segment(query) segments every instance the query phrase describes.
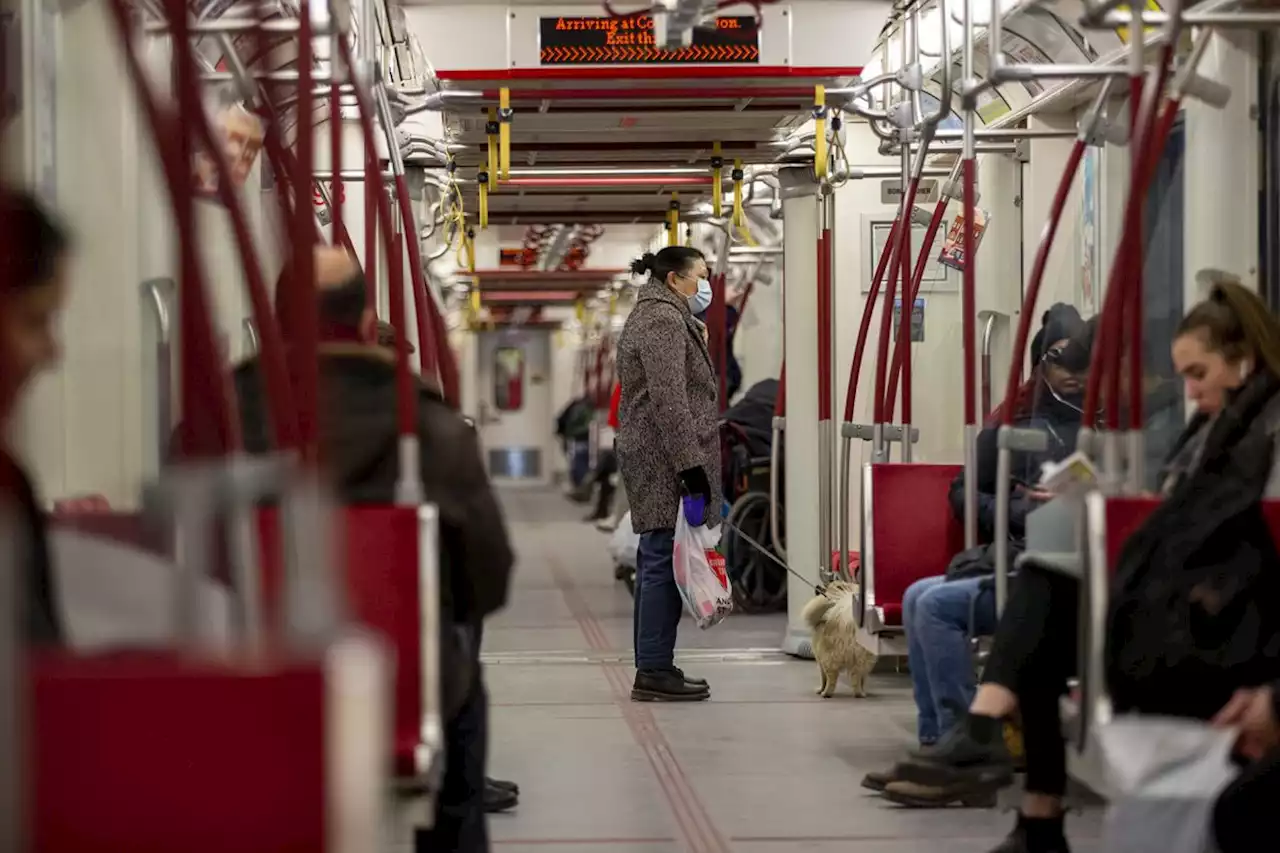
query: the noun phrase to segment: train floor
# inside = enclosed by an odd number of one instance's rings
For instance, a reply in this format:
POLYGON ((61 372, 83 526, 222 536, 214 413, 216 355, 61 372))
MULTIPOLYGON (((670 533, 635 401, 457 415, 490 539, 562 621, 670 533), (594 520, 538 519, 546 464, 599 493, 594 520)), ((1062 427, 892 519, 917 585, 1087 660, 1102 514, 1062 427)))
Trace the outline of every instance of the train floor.
MULTIPOLYGON (((870 698, 854 699, 846 687, 826 701, 813 695, 819 679, 812 662, 795 660, 777 652, 784 617, 736 615, 704 632, 686 622, 681 627, 679 665, 711 682, 714 697, 705 703, 661 705, 631 703, 631 597, 613 577, 604 535, 582 521, 583 510, 549 489, 505 489, 503 499, 520 556, 510 607, 487 625, 484 650, 491 703, 490 773, 521 784, 521 802, 514 812, 490 818, 494 848, 505 853, 780 853, 803 850, 818 853, 984 853, 1001 840, 1013 817, 992 809, 909 810, 890 805, 859 787, 864 773, 893 763, 913 741, 914 713, 906 675, 874 676, 870 698)), ((1093 810, 1068 819, 1076 853, 1093 853, 1101 816, 1093 810)))

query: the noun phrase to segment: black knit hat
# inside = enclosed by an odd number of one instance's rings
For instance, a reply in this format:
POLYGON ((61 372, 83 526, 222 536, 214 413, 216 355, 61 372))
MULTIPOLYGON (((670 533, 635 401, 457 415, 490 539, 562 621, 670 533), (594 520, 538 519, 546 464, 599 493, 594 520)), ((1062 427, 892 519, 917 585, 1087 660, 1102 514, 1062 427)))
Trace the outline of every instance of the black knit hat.
POLYGON ((1047 347, 1060 340, 1077 338, 1085 329, 1086 325, 1077 309, 1065 303, 1056 303, 1043 314, 1041 328, 1033 338, 1029 349, 1033 365, 1039 364, 1047 347))

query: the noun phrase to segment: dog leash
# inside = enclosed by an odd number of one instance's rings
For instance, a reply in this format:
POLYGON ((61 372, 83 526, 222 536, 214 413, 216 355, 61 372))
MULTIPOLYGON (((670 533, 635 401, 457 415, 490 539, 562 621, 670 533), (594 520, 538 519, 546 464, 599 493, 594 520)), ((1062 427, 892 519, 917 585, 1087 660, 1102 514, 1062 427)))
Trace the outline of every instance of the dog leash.
POLYGON ((817 594, 825 596, 825 585, 815 584, 793 569, 770 549, 761 544, 736 525, 732 524, 726 518, 721 521, 726 527, 733 531, 746 542, 782 568, 787 572, 815 590, 817 594))

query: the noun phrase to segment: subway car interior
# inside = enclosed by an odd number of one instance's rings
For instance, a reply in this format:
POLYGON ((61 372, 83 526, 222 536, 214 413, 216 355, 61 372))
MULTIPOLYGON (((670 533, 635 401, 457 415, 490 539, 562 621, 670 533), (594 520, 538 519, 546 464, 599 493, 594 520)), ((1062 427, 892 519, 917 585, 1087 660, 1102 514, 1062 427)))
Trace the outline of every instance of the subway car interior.
MULTIPOLYGON (((1115 697, 1117 568, 1145 548, 1186 491, 1166 485, 1206 378, 1180 349, 1200 303, 1247 291, 1275 308, 1280 290, 1280 7, 1262 0, 739 0, 0 0, 3 97, 0 358, 0 850, 39 853, 367 853, 371 851, 627 853, 1020 853, 1274 850, 1274 837, 1232 849, 1213 820, 1215 797, 1236 778, 1231 738, 1200 714, 1115 697), (645 693, 635 670, 654 562, 646 465, 675 481, 681 465, 635 448, 677 401, 692 400, 706 371, 718 445, 702 536, 682 495, 668 577, 684 598, 673 666, 684 694, 645 693), (1022 691, 976 759, 954 758, 1001 669, 1024 574, 1051 584, 1070 660, 1048 697, 1068 776, 1064 791, 1036 788, 1044 718, 1022 691), (633 322, 655 298, 686 316, 692 378, 654 387, 663 346, 633 322), (480 609, 462 571, 493 574, 493 605, 480 609), (51 631, 31 627, 36 564, 51 631), (353 349, 366 371, 336 378, 331 359, 353 349), (351 479, 385 475, 385 489, 360 492, 351 479)), ((690 450, 657 428, 673 459, 690 450)))

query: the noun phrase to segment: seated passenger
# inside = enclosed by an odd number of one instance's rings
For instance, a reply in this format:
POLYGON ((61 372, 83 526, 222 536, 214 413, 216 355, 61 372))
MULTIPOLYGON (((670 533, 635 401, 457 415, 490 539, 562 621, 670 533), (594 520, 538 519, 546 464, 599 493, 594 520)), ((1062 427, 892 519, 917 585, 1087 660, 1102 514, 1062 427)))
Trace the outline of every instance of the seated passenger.
MULTIPOLYGON (((971 636, 991 634, 996 623, 993 550, 985 545, 957 554, 944 574, 919 580, 907 588, 903 600, 903 623, 909 644, 909 664, 918 714, 918 738, 924 755, 956 722, 974 696, 976 676, 970 648, 971 636)), ((1089 357, 1088 327, 1074 308, 1060 303, 1047 310, 1031 345, 1032 386, 1014 420, 1019 427, 1042 430, 1049 439, 1044 453, 1014 453, 1012 475, 1015 485, 1010 510, 1011 553, 1021 550, 1026 515, 1048 496, 1034 489, 1043 462, 1061 460, 1073 452, 1082 414, 1075 401, 1081 394, 1089 357)), ((990 425, 977 438, 978 510, 979 539, 988 543, 994 538, 998 425, 990 425)), ((953 514, 964 521, 964 472, 955 477, 949 495, 953 514)), ((867 774, 863 786, 879 791, 897 779, 894 772, 867 774)))
POLYGON ((1245 765, 1242 772, 1218 797, 1213 818, 1213 833, 1219 853, 1254 853, 1265 838, 1274 836, 1274 811, 1280 800, 1280 681, 1260 687, 1241 689, 1213 720, 1214 726, 1239 728, 1236 754, 1245 765))
MULTIPOLYGON (((431 833, 418 833, 417 849, 478 853, 489 849, 484 815, 487 700, 478 670, 479 640, 483 619, 505 606, 514 559, 501 512, 485 473, 475 432, 446 402, 438 389, 420 380, 417 391, 418 435, 422 445, 421 472, 426 498, 438 506, 440 516, 442 617, 450 623, 441 638, 443 665, 442 699, 446 712, 446 772, 431 833)), ((319 354, 321 455, 340 500, 353 504, 393 504, 399 459, 396 408, 396 364, 394 353, 376 345, 377 323, 367 301, 364 277, 353 258, 339 248, 319 247, 314 258, 322 336, 319 354)), ((234 372, 246 450, 254 454, 271 450, 265 391, 255 357, 234 372)))
POLYGON ((556 435, 560 440, 569 463, 569 490, 573 492, 582 486, 590 472, 588 443, 590 434, 590 426, 595 416, 595 409, 590 397, 584 394, 570 402, 561 412, 557 419, 556 435))
POLYGON ((35 375, 53 365, 60 355, 55 326, 66 296, 65 265, 70 243, 62 229, 27 192, 0 189, 0 258, 4 262, 0 279, 0 501, 7 503, 4 521, 12 523, 24 553, 16 561, 22 618, 21 637, 26 644, 43 646, 60 644, 64 638, 52 574, 46 527, 46 520, 30 480, 7 446, 13 411, 35 375))
MULTIPOLYGON (((598 528, 606 532, 611 532, 617 525, 612 522, 614 498, 619 477, 616 455, 612 447, 602 447, 595 471, 589 483, 596 493, 596 502, 592 513, 587 516, 586 521, 595 523, 598 528)), ((616 436, 617 416, 621 393, 620 383, 615 382, 611 397, 608 425, 616 436)))
MULTIPOLYGON (((1166 538, 1184 567, 1188 556, 1211 554, 1224 569, 1259 555, 1259 542, 1241 541, 1235 519, 1263 498, 1280 498, 1280 462, 1275 452, 1280 436, 1280 324, 1258 296, 1241 285, 1216 284, 1209 299, 1196 305, 1183 319, 1172 346, 1173 359, 1197 412, 1166 463, 1162 493, 1178 501, 1161 528, 1177 532, 1166 538)), ((1077 647, 1078 584, 1067 576, 1029 566, 1016 574, 979 690, 965 719, 927 760, 916 760, 900 768, 904 780, 890 784, 886 790, 939 805, 965 800, 1008 783, 1013 776, 1002 736, 1003 721, 1020 711, 1026 755, 1026 785, 1015 829, 993 853, 1066 853, 1062 800, 1068 776, 1058 700, 1075 668, 1077 647)), ((1129 681, 1120 692, 1113 678, 1111 686, 1117 709, 1208 719, 1228 701, 1207 679, 1164 678, 1146 685, 1129 681)), ((1143 551, 1125 547, 1117 573, 1132 571, 1131 561, 1149 559, 1143 551)), ((1169 550, 1154 551, 1160 564, 1175 558, 1169 550)), ((1159 647, 1162 639, 1149 637, 1145 641, 1159 647)))

